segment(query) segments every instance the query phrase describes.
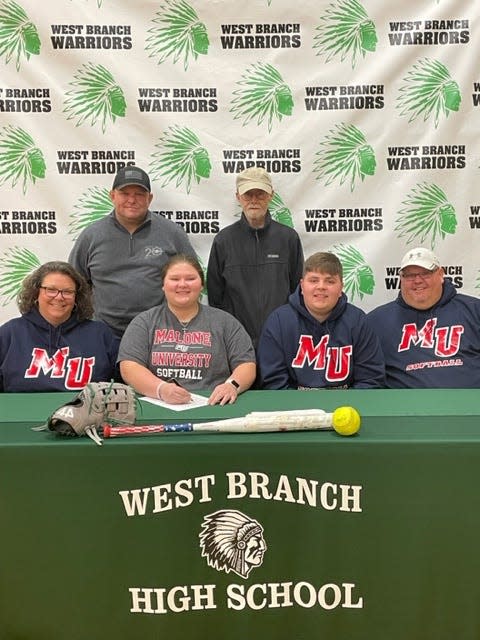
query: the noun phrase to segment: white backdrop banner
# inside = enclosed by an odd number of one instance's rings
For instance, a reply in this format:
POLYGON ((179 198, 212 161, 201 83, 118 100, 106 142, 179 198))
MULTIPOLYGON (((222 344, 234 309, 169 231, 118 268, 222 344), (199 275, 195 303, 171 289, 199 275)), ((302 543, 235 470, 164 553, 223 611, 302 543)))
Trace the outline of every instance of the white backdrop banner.
POLYGON ((477 296, 480 282, 476 245, 480 227, 479 153, 480 91, 480 2, 473 0, 305 0, 295 3, 283 0, 51 0, 0 0, 0 323, 18 314, 14 298, 24 276, 49 259, 65 260, 81 229, 111 210, 108 194, 116 171, 126 164, 137 164, 149 172, 154 190, 153 210, 184 226, 205 267, 213 236, 240 215, 234 195, 236 173, 251 165, 262 165, 272 176, 276 192, 271 211, 274 218, 298 230, 307 256, 318 250, 333 250, 343 262, 346 293, 350 301, 368 310, 397 296, 399 261, 409 247, 424 245, 437 252, 448 275, 459 290, 477 296))

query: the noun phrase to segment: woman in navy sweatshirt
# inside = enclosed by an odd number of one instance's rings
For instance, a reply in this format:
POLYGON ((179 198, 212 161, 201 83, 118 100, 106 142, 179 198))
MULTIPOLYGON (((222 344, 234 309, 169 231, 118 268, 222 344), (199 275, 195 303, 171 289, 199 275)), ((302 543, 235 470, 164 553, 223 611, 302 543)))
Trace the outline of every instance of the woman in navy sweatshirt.
POLYGON ((81 275, 67 262, 53 261, 40 266, 23 281, 17 300, 21 316, 8 321, 0 327, 0 391, 9 392, 77 391, 93 381, 109 381, 114 375, 118 343, 109 327, 103 322, 91 320, 93 309, 90 287, 81 275))

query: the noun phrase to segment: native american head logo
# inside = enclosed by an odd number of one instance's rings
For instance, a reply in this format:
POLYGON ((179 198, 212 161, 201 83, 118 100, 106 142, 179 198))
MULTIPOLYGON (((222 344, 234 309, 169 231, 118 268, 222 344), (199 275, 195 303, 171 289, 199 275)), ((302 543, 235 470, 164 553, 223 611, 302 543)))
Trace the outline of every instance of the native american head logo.
POLYGON ((279 194, 275 192, 269 204, 269 211, 271 215, 272 219, 289 227, 294 228, 294 224, 292 215, 290 210, 286 206, 279 194))
POLYGON ((184 0, 164 0, 164 5, 153 20, 154 26, 148 30, 149 35, 146 40, 146 51, 150 51, 150 57, 158 58, 158 64, 163 63, 167 58, 172 57, 174 65, 183 56, 183 66, 186 71, 190 61, 208 53, 209 41, 208 35, 205 25, 200 20, 195 10, 184 0))
POLYGON ((221 510, 206 516, 202 525, 202 530, 199 535, 202 557, 206 558, 208 565, 219 571, 224 571, 228 573, 232 571, 243 578, 247 578, 252 569, 261 566, 267 546, 263 534, 263 527, 255 520, 236 510, 221 510))
POLYGON ((259 63, 250 65, 237 83, 241 87, 233 92, 234 97, 231 103, 230 113, 234 114, 234 119, 242 119, 244 126, 255 119, 258 126, 262 125, 266 120, 270 133, 275 119, 281 121, 284 116, 291 116, 294 105, 292 92, 276 69, 268 63, 259 63))
POLYGON ((314 163, 314 171, 318 174, 317 179, 324 180, 326 186, 337 180, 341 186, 348 179, 351 191, 355 188, 357 179, 364 180, 366 176, 375 175, 376 161, 373 148, 369 145, 363 133, 354 125, 342 123, 334 127, 325 137, 320 149, 316 154, 316 159, 314 163))
POLYGON ((102 64, 85 63, 74 75, 74 80, 69 84, 74 88, 67 92, 64 111, 67 115, 68 120, 77 118, 76 126, 82 125, 85 121, 90 120, 90 125, 94 126, 100 121, 103 134, 105 132, 108 120, 114 123, 117 117, 124 117, 126 113, 126 101, 122 90, 112 75, 102 64))
POLYGON ((317 34, 314 39, 314 48, 318 48, 318 55, 326 55, 326 63, 330 62, 335 56, 339 56, 342 63, 347 56, 351 56, 351 64, 354 69, 360 56, 365 57, 366 53, 375 51, 378 40, 374 23, 368 16, 362 5, 356 0, 338 0, 338 2, 330 4, 325 10, 324 14, 321 18, 321 24, 316 28, 317 34))
POLYGON ((394 229, 399 232, 399 238, 407 236, 407 244, 416 241, 422 244, 428 239, 433 250, 438 238, 444 239, 447 234, 454 234, 457 226, 457 219, 454 207, 449 201, 444 191, 434 184, 419 183, 409 193, 407 197, 402 203, 404 207, 398 211, 397 223, 394 229))
POLYGON ((71 216, 69 224, 69 233, 73 236, 74 241, 82 231, 93 223, 107 215, 112 209, 112 202, 110 198, 108 189, 104 188, 94 187, 87 190, 78 200, 74 207, 75 212, 71 216))
POLYGON ((167 129, 160 137, 159 143, 155 145, 158 150, 152 154, 153 159, 150 165, 151 169, 151 177, 155 180, 163 178, 162 187, 175 180, 175 187, 183 184, 188 194, 194 181, 199 183, 202 178, 209 178, 211 171, 211 163, 207 149, 202 145, 197 135, 187 127, 174 126, 167 129))
POLYGON ((397 100, 397 106, 402 116, 409 116, 409 123, 422 115, 424 122, 433 116, 435 128, 437 128, 442 114, 447 118, 451 111, 458 111, 461 103, 461 94, 458 84, 452 79, 446 66, 437 60, 425 58, 418 61, 403 79, 404 84, 400 88, 397 100))
POLYGON ((36 27, 29 19, 23 8, 12 0, 6 0, 0 4, 0 56, 5 56, 5 62, 8 64, 12 58, 15 58, 16 68, 19 72, 22 56, 29 60, 31 55, 39 55, 41 46, 41 42, 36 27))
POLYGON ((18 127, 6 126, 0 132, 0 186, 11 179, 11 187, 15 187, 20 180, 22 183, 23 193, 26 194, 28 183, 35 183, 36 179, 41 179, 45 178, 46 168, 45 160, 42 151, 38 148, 33 139, 24 129, 18 127))
POLYGON ((4 299, 3 307, 4 306, 15 299, 21 287, 24 278, 40 266, 40 262, 37 256, 27 248, 23 247, 13 247, 4 251, 0 261, 0 291, 4 299))
POLYGON ((359 251, 353 245, 337 245, 332 248, 332 252, 338 257, 342 264, 344 290, 351 301, 357 298, 363 299, 364 295, 372 295, 375 287, 375 281, 373 271, 359 251))

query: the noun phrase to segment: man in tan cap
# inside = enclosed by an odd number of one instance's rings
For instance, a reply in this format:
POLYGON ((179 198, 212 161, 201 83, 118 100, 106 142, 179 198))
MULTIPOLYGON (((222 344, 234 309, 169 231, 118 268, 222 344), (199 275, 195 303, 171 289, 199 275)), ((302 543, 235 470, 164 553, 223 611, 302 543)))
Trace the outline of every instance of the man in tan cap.
POLYGON ((273 220, 268 209, 274 193, 270 175, 262 167, 249 167, 236 176, 236 197, 242 209, 241 219, 222 229, 216 236, 212 244, 207 271, 207 284, 209 304, 227 311, 238 319, 244 326, 256 347, 263 323, 272 310, 287 302, 288 297, 295 289, 302 275, 303 263, 303 250, 299 236, 294 229, 273 220))
POLYGON ((480 388, 480 300, 475 297, 458 293, 450 280, 446 279, 444 271, 437 256, 427 248, 420 247, 409 250, 403 257, 400 267, 400 292, 396 300, 376 308, 368 314, 367 320, 379 338, 385 359, 387 386, 391 388, 480 388))

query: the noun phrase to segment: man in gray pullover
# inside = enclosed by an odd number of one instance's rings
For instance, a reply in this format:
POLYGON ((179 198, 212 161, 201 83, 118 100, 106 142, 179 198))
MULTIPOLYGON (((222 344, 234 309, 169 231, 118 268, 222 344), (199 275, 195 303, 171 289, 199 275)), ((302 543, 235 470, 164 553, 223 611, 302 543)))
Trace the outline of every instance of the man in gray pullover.
POLYGON ((172 255, 180 253, 196 256, 185 231, 175 223, 149 211, 149 206, 153 198, 148 174, 137 166, 127 166, 117 171, 110 194, 113 205, 113 212, 84 229, 75 243, 68 260, 91 284, 94 298, 95 318, 102 320, 110 326, 118 338, 122 336, 129 323, 138 313, 162 303, 163 293, 160 273, 163 266, 172 255))

